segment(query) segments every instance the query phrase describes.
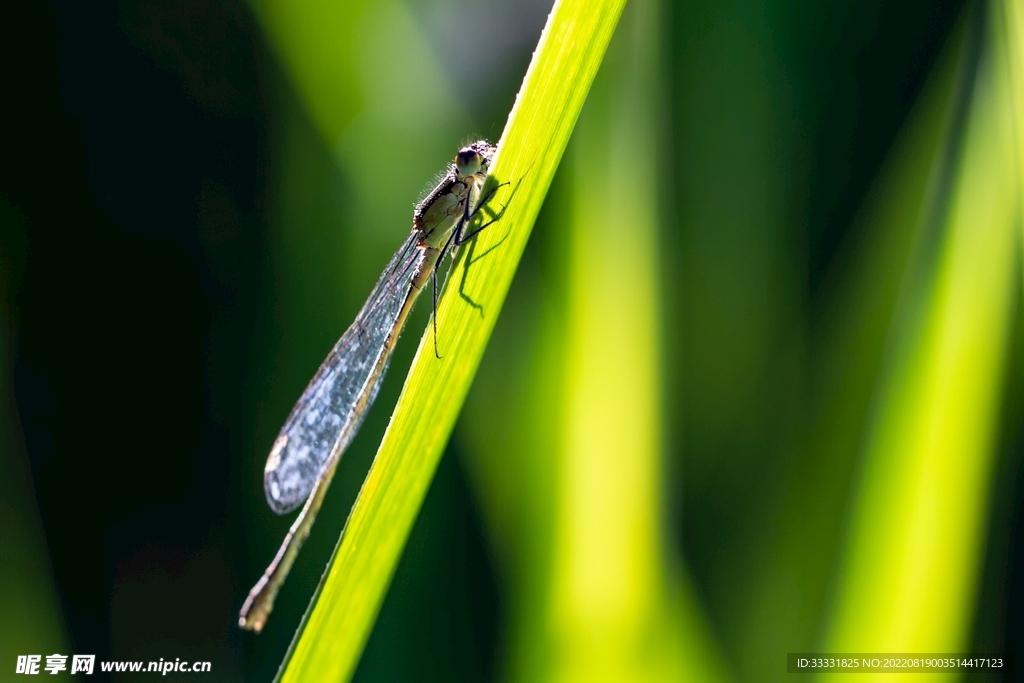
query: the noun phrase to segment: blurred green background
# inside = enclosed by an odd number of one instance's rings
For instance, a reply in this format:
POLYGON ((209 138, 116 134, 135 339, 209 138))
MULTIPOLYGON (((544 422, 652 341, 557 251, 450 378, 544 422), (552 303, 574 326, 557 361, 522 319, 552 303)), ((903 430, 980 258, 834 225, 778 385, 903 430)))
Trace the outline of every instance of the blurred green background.
MULTIPOLYGON (((357 681, 769 681, 786 679, 785 654, 800 651, 955 652, 1024 653, 1024 536, 1021 532, 1024 377, 1020 315, 1020 139, 1010 100, 1021 95, 1020 49, 999 3, 775 0, 677 3, 637 0, 628 5, 569 145, 470 394, 355 676, 357 681)), ((0 198, 0 678, 7 680, 18 654, 95 654, 99 660, 209 659, 214 681, 267 680, 274 675, 328 558, 388 421, 430 306, 416 310, 373 411, 344 459, 314 531, 260 637, 236 629, 237 610, 289 527, 263 502, 262 470, 267 451, 289 409, 407 231, 418 194, 465 140, 499 135, 551 5, 538 0, 124 2, 25 4, 8 7, 1 25, 5 99, 0 198)), ((1011 670, 976 680, 1017 680, 1011 670)))

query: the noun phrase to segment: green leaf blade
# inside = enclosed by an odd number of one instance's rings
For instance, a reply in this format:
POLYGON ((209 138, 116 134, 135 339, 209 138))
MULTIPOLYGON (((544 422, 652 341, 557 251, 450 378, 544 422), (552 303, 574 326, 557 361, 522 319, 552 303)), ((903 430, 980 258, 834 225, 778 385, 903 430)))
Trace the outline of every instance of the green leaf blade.
POLYGON ((476 257, 459 259, 438 309, 439 346, 443 359, 436 359, 430 330, 423 337, 385 437, 359 495, 320 590, 278 678, 283 681, 342 681, 351 679, 403 549, 466 396, 536 218, 623 7, 625 0, 565 0, 555 3, 500 142, 490 176, 503 184, 491 203, 503 205, 502 218, 464 250, 476 257))

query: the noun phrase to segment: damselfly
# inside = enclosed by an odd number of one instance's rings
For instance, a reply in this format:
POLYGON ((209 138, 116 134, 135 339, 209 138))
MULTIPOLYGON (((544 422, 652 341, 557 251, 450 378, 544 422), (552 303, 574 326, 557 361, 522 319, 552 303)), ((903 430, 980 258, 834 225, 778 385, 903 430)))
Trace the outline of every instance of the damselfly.
POLYGON ((273 445, 265 467, 264 487, 268 505, 278 514, 286 514, 306 502, 271 564, 247 598, 240 613, 239 626, 260 632, 273 606, 274 599, 311 527, 341 456, 357 431, 375 397, 401 331, 412 306, 429 279, 433 285, 435 340, 436 334, 437 272, 446 254, 470 239, 490 223, 470 229, 470 222, 494 192, 481 194, 496 148, 483 139, 461 149, 437 185, 414 210, 412 231, 387 265, 360 312, 326 358, 295 405, 273 445))

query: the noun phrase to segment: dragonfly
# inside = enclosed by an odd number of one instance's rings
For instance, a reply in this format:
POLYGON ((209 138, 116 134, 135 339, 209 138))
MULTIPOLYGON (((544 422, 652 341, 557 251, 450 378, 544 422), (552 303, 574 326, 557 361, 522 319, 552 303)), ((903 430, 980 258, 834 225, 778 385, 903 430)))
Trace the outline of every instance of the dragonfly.
POLYGON ((303 505, 271 564, 250 592, 240 612, 239 626, 260 633, 273 607, 274 600, 312 526, 343 452, 353 439, 376 396, 402 328, 418 296, 430 279, 433 285, 435 355, 439 356, 436 345, 437 273, 445 257, 498 219, 494 218, 470 230, 471 221, 491 198, 498 187, 483 195, 483 188, 497 148, 483 139, 461 148, 436 185, 414 209, 412 231, 390 260, 359 313, 325 359, 294 406, 272 446, 264 471, 264 490, 268 504, 275 513, 286 514, 303 505))

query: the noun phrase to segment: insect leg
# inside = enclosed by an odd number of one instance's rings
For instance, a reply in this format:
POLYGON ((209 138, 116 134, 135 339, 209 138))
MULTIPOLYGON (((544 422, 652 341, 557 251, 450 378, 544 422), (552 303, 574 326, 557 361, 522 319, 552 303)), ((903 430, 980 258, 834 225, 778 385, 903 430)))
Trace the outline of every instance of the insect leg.
POLYGON ((474 237, 487 227, 499 220, 506 207, 502 204, 502 211, 498 213, 495 217, 471 231, 465 234, 461 233, 463 229, 492 198, 499 188, 510 183, 504 182, 495 187, 488 192, 471 212, 468 209, 468 201, 466 214, 454 234, 455 240, 455 246, 460 246, 474 237))
POLYGON ((453 242, 463 223, 464 218, 459 220, 459 224, 449 237, 442 248, 438 257, 433 266, 431 274, 432 286, 433 310, 432 321, 433 325, 435 358, 441 359, 438 349, 437 336, 437 309, 438 297, 437 276, 438 270, 453 242))

